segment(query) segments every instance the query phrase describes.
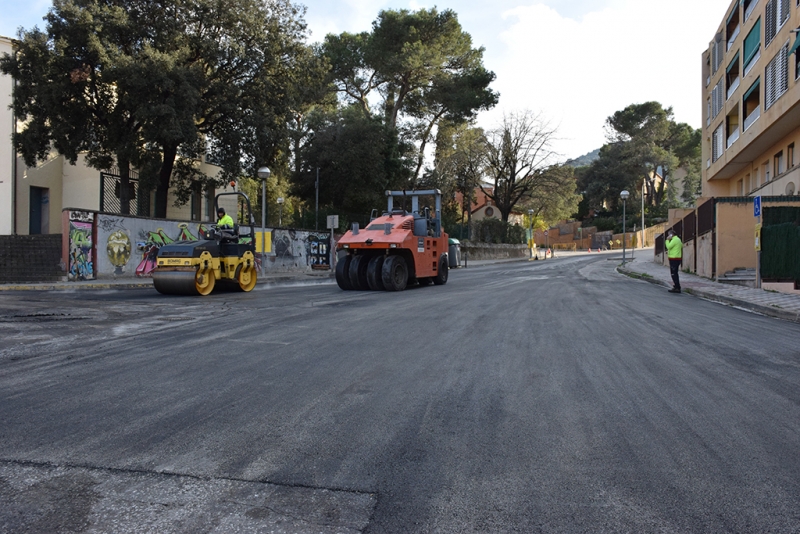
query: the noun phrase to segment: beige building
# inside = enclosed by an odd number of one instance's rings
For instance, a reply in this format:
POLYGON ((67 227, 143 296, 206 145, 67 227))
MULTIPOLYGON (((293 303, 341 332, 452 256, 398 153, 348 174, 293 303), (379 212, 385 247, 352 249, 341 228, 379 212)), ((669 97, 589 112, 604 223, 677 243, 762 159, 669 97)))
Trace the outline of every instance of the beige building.
MULTIPOLYGON (((14 233, 14 166, 15 158, 10 140, 13 132, 14 122, 13 114, 9 107, 12 101, 12 79, 5 75, 0 75, 0 235, 10 235, 14 233)), ((12 39, 0 36, 0 57, 4 53, 11 54, 13 50, 12 39)))
MULTIPOLYGON (((724 279, 738 271, 758 269, 758 254, 755 246, 756 218, 754 212, 754 197, 761 197, 763 208, 800 206, 800 158, 794 148, 800 145, 800 62, 798 58, 800 11, 800 0, 732 0, 708 49, 702 54, 703 145, 702 197, 695 212, 677 220, 670 218, 670 224, 677 224, 690 246, 684 248, 684 266, 705 276, 724 279)), ((788 291, 794 291, 794 284, 789 284, 788 291)))
MULTIPOLYGON (((62 232, 62 210, 68 208, 115 213, 119 212, 119 189, 118 178, 112 172, 101 172, 86 165, 83 156, 73 165, 57 154, 33 167, 28 167, 14 152, 11 137, 17 121, 9 107, 12 102, 13 80, 8 76, 0 74, 0 235, 56 234, 62 232)), ((176 208, 174 195, 170 192, 168 200, 167 215, 168 219, 207 221, 214 219, 214 195, 196 195, 185 205, 176 208)), ((136 200, 131 202, 131 213, 147 216, 153 211, 154 193, 140 194, 135 179, 132 193, 136 200)), ((0 36, 0 53, 13 53, 14 43, 12 39, 0 36)), ((219 167, 202 162, 200 169, 205 175, 214 176, 219 172, 219 167)))
POLYGON ((704 161, 702 191, 704 197, 727 197, 796 195, 800 189, 800 161, 794 147, 800 145, 800 73, 794 30, 800 26, 800 11, 797 0, 733 0, 703 58, 703 157, 704 161))

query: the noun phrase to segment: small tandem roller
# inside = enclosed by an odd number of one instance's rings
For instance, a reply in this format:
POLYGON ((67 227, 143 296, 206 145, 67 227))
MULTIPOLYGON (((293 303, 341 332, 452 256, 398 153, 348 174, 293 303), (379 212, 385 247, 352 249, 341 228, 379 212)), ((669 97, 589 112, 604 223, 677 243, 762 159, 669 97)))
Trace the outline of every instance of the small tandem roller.
POLYGON ((249 238, 240 243, 240 238, 249 236, 245 233, 240 235, 240 226, 236 225, 230 230, 214 227, 203 236, 204 240, 165 245, 159 251, 157 258, 157 266, 152 275, 155 289, 163 294, 198 295, 207 296, 217 287, 226 287, 248 292, 255 287, 257 279, 257 268, 255 258, 255 230, 248 197, 240 192, 218 194, 214 203, 218 206, 219 197, 226 195, 237 195, 243 197, 251 224, 249 238))

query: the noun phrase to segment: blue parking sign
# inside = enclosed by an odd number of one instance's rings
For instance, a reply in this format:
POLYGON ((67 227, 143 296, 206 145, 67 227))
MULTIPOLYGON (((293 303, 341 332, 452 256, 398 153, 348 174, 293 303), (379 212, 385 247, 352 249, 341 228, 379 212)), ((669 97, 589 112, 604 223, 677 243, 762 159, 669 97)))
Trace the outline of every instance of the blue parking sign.
POLYGON ((758 197, 754 197, 754 217, 760 217, 761 215, 761 196, 756 196, 758 197))

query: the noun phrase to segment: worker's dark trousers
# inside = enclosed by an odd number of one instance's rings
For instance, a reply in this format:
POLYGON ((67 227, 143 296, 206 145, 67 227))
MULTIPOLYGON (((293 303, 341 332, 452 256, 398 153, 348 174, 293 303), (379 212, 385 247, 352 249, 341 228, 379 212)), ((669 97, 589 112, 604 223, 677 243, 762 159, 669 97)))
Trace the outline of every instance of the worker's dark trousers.
POLYGON ((681 289, 679 278, 679 273, 682 261, 680 258, 678 259, 669 259, 670 269, 671 275, 675 289, 681 289))

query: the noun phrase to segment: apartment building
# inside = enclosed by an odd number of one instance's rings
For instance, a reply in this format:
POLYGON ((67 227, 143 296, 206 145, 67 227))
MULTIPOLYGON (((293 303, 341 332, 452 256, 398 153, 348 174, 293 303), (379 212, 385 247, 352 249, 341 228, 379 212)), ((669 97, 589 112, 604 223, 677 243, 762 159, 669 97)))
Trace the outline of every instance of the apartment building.
POLYGON ((703 197, 728 197, 797 195, 800 190, 800 156, 794 147, 800 148, 800 64, 797 51, 800 35, 794 31, 800 26, 800 0, 733 0, 707 50, 703 55, 703 181, 702 185, 703 197))

